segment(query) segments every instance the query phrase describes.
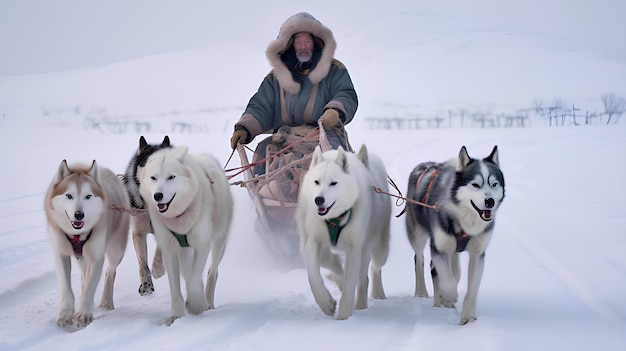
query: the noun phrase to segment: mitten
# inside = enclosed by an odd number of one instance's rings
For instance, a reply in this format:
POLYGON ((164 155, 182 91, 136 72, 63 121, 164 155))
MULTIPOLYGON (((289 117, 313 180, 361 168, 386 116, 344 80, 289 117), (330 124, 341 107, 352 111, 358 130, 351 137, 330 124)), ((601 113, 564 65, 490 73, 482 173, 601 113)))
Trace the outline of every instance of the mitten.
POLYGON ((246 144, 249 136, 247 131, 244 129, 238 129, 236 130, 235 130, 230 140, 231 144, 231 148, 234 149, 236 148, 238 143, 245 144, 246 144))
POLYGON ((324 112, 320 119, 322 119, 322 124, 325 129, 330 129, 335 128, 340 122, 339 113, 336 109, 329 108, 324 112))

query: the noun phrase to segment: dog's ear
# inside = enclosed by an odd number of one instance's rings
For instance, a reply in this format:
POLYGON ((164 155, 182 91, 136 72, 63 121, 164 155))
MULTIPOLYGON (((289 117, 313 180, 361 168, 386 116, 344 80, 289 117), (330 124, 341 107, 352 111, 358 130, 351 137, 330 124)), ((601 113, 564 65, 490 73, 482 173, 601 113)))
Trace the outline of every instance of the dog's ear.
POLYGON ((167 147, 171 147, 170 140, 168 135, 166 135, 163 140, 161 144, 161 147, 165 148, 167 147))
POLYGON ((498 166, 499 166, 499 162, 497 145, 495 145, 491 153, 488 157, 484 159, 485 161, 493 163, 498 166))
POLYGON ((365 167, 369 169, 369 158, 367 148, 365 144, 362 144, 358 152, 357 157, 365 166, 365 167))
POLYGON ((323 158, 322 155, 321 147, 318 145, 317 145, 314 150, 310 167, 312 167, 321 162, 323 158))
POLYGON ((139 143, 139 148, 138 150, 140 151, 144 149, 149 145, 144 137, 145 136, 140 136, 139 143))
POLYGON ((87 174, 92 178, 98 182, 99 173, 97 164, 95 160, 93 160, 90 168, 88 169, 87 174))
POLYGON ((67 164, 67 162, 64 158, 60 164, 58 168, 57 172, 54 183, 56 184, 60 183, 65 177, 72 173, 67 164))
POLYGON ((348 173, 348 160, 347 155, 343 148, 341 146, 337 149, 338 153, 335 162, 340 166, 344 173, 348 173))
POLYGON ((471 163, 472 161, 471 157, 469 155, 465 146, 463 146, 460 151, 458 159, 457 167, 457 171, 461 171, 471 163))
POLYGON ((188 148, 185 144, 174 149, 173 154, 174 157, 181 163, 183 163, 186 156, 188 152, 188 148))

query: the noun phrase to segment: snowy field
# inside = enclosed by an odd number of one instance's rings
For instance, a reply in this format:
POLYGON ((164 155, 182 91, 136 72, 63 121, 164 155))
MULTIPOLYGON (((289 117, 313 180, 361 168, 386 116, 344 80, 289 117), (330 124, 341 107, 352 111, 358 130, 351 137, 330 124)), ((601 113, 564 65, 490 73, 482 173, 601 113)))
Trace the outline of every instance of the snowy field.
MULTIPOLYGON (((224 4, 217 8, 202 1, 174 2, 127 2, 119 0, 87 6, 78 1, 41 2, 0 0, 0 143, 2 147, 0 183, 0 350, 347 350, 626 350, 626 182, 626 120, 606 126, 606 116, 577 126, 567 117, 563 126, 549 128, 547 120, 531 113, 526 128, 480 128, 468 122, 464 128, 393 130, 371 129, 370 118, 427 116, 451 109, 511 114, 535 106, 540 99, 548 107, 557 100, 586 112, 603 112, 600 96, 609 93, 626 98, 625 2, 617 0, 571 2, 567 1, 479 1, 471 6, 463 1, 445 1, 435 5, 412 1, 390 1, 380 5, 321 1, 306 5, 280 0, 272 12, 251 1, 244 12, 240 5, 224 4), (384 158, 389 174, 405 193, 409 172, 420 161, 455 158, 463 144, 474 157, 485 157, 497 144, 507 185, 505 201, 498 212, 494 236, 487 251, 485 271, 478 299, 478 321, 459 327, 460 302, 455 310, 432 307, 432 298, 413 298, 413 256, 404 229, 404 217, 392 219, 391 254, 382 274, 387 300, 369 300, 369 307, 340 322, 324 315, 315 303, 303 268, 278 267, 254 234, 254 208, 245 189, 232 186, 236 204, 231 236, 218 279, 215 309, 196 316, 185 316, 168 327, 162 324, 171 311, 167 279, 155 280, 156 292, 144 298, 137 293, 139 282, 136 256, 131 242, 117 274, 114 311, 95 310, 94 323, 74 333, 55 326, 59 295, 46 229, 42 198, 61 160, 89 162, 93 159, 117 173, 123 173, 143 134, 149 142, 160 142, 167 133, 175 145, 187 144, 192 152, 211 152, 226 164, 232 127, 269 68, 263 51, 287 16, 305 9, 332 29, 338 42, 337 57, 348 66, 361 101, 355 122, 347 127, 353 146, 364 144, 384 158)), ((79 273, 73 266, 74 292, 78 291, 79 273)), ((461 299, 466 291, 464 275, 459 290, 461 299)), ((236 155, 227 166, 240 165, 236 155)), ((102 283, 95 294, 99 302, 102 283)), ((150 253, 155 241, 149 236, 150 253)))

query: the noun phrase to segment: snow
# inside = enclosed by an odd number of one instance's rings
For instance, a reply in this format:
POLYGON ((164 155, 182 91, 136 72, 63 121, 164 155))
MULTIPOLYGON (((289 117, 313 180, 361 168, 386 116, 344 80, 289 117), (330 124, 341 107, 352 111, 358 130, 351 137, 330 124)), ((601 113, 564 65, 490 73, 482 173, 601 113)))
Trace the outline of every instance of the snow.
MULTIPOLYGON (((538 99, 547 107, 557 100, 588 112, 602 112, 601 95, 611 93, 626 98, 626 25, 623 20, 626 4, 621 0, 569 1, 386 1, 381 3, 276 1, 272 11, 255 2, 214 4, 202 1, 113 1, 86 4, 68 0, 49 2, 0 0, 0 144, 3 149, 0 176, 0 350, 120 350, 143 349, 254 350, 315 349, 405 350, 438 349, 491 350, 619 350, 626 349, 626 240, 623 236, 626 219, 625 183, 626 121, 605 125, 606 118, 588 125, 548 127, 547 121, 531 113, 527 128, 452 128, 397 130, 370 129, 368 118, 430 116, 459 110, 514 114, 519 109, 533 108, 538 99), (364 144, 384 158, 389 173, 404 193, 410 169, 423 160, 442 161, 456 156, 463 144, 474 157, 485 157, 497 143, 507 186, 505 200, 497 215, 496 231, 486 254, 486 265, 478 300, 478 321, 459 327, 460 302, 455 310, 432 307, 432 298, 413 298, 413 253, 406 238, 403 218, 392 218, 391 254, 382 274, 387 300, 369 300, 369 307, 340 322, 323 315, 312 297, 304 269, 277 266, 253 232, 254 207, 245 189, 232 186, 236 207, 230 242, 220 268, 215 309, 196 316, 185 316, 167 328, 163 323, 171 308, 166 278, 156 279, 156 293, 139 297, 137 260, 131 242, 117 275, 113 311, 95 310, 95 321, 83 330, 68 331, 55 325, 59 295, 43 211, 43 195, 61 159, 87 162, 92 160, 122 174, 142 135, 157 143, 168 133, 175 145, 187 144, 193 152, 212 152, 226 165, 231 128, 269 68, 263 51, 287 16, 303 10, 311 13, 332 29, 338 42, 337 57, 348 66, 361 100, 357 118, 348 128, 353 146, 364 144)), ((79 273, 73 266, 74 292, 78 291, 79 273)), ((458 290, 463 297, 466 289, 463 278, 458 290)), ((240 164, 235 155, 228 167, 240 164)))

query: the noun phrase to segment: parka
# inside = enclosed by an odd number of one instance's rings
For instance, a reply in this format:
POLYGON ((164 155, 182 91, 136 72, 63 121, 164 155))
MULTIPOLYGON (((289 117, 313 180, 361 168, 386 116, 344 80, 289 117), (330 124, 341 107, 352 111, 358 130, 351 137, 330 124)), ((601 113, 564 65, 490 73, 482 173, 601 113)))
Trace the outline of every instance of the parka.
MULTIPOLYGON (((354 117, 358 106, 358 98, 348 71, 344 65, 334 57, 336 42, 331 31, 309 13, 301 12, 290 17, 281 26, 276 40, 270 42, 266 50, 266 55, 272 68, 270 72, 263 80, 258 90, 251 98, 244 112, 235 125, 235 130, 244 128, 248 133, 248 143, 259 134, 273 132, 283 125, 293 126, 308 125, 315 126, 325 110, 331 108, 337 110, 344 125, 350 123, 354 117), (313 35, 315 46, 312 59, 308 67, 299 67, 293 48, 293 36, 300 32, 307 32, 313 35)), ((345 131, 342 126, 328 133, 328 140, 334 148, 341 144, 346 149, 345 131)))

